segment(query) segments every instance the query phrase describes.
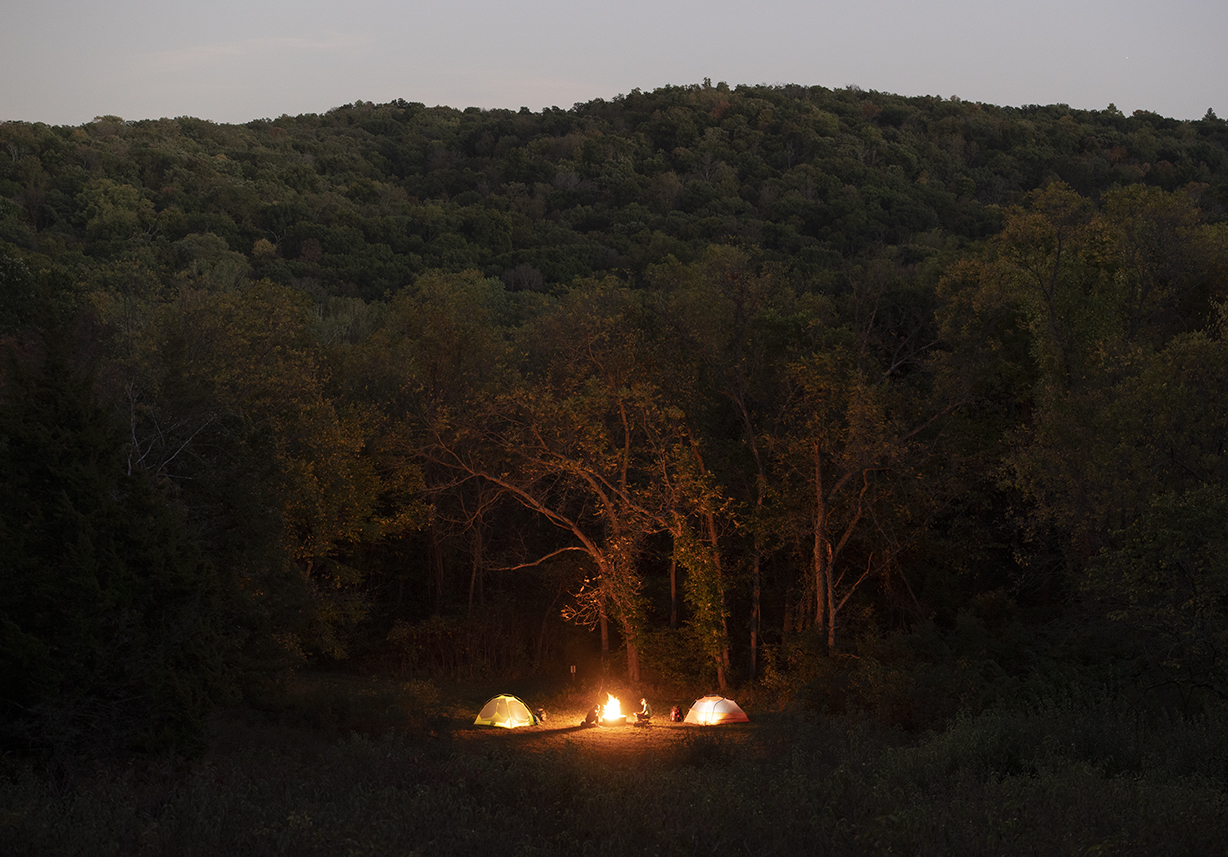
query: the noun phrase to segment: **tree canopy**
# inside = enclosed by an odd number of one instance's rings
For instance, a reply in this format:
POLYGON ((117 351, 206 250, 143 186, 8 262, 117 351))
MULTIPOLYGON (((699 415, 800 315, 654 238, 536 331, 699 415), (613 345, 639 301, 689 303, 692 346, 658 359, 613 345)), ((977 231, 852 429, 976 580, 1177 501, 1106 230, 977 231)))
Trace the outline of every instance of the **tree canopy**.
POLYGON ((0 284, 2 517, 5 740, 68 747, 81 736, 46 712, 112 717, 129 743, 182 734, 233 681, 310 662, 348 660, 473 675, 620 659, 636 683, 686 675, 723 687, 851 652, 868 639, 933 623, 948 627, 1004 601, 1036 623, 1080 609, 1137 632, 1140 664, 1187 689, 1224 687, 1207 654, 1224 633, 1213 528, 1223 522, 1228 123, 1035 105, 1008 107, 846 88, 703 85, 660 88, 538 113, 359 102, 319 114, 220 125, 187 117, 136 122, 105 116, 77 128, 0 124, 0 284))

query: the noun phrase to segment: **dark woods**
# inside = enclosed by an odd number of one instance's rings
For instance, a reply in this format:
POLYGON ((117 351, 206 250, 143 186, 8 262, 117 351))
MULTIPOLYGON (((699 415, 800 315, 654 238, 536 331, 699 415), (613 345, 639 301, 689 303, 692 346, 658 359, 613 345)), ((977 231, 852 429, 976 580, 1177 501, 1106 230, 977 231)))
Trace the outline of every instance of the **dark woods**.
POLYGON ((105 116, 79 128, 0 124, 0 564, 0 729, 7 747, 52 749, 190 746, 212 706, 259 681, 313 661, 461 678, 617 670, 632 682, 735 684, 821 708, 874 710, 911 729, 992 700, 1006 681, 1039 672, 1112 675, 1166 709, 1188 713, 1224 693, 1228 534, 1227 123, 1052 106, 1014 108, 858 91, 703 84, 532 113, 358 103, 326 113, 225 126, 188 118, 132 122, 105 116))

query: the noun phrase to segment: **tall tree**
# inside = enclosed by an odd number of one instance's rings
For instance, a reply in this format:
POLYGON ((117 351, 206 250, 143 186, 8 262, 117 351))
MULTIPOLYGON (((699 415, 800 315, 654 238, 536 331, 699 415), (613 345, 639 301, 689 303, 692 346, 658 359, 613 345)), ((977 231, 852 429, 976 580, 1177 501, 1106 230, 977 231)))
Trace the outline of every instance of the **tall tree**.
POLYGON ((646 367, 653 357, 649 321, 636 294, 610 281, 573 291, 525 331, 527 359, 520 384, 453 423, 440 425, 438 459, 492 483, 565 534, 569 541, 556 551, 579 550, 591 560, 595 574, 577 593, 568 614, 577 621, 602 628, 604 650, 608 650, 607 622, 617 622, 626 650, 628 678, 640 679, 639 638, 645 617, 640 566, 645 537, 661 526, 663 493, 656 456, 669 454, 676 412, 667 405, 646 367))
POLYGON ((470 610, 480 597, 482 582, 495 554, 488 525, 499 495, 490 485, 480 486, 457 480, 455 470, 421 454, 432 445, 431 430, 442 424, 462 424, 510 385, 509 344, 514 303, 500 284, 472 270, 454 274, 430 271, 394 297, 380 326, 372 335, 347 350, 347 396, 369 404, 383 413, 385 443, 422 468, 424 499, 430 510, 425 517, 436 613, 444 610, 446 596, 453 584, 448 555, 451 544, 468 553, 467 573, 470 610))
POLYGON ((7 744, 50 750, 57 765, 93 755, 141 749, 192 748, 203 739, 206 716, 227 691, 235 631, 219 574, 205 556, 182 506, 142 469, 131 470, 125 458, 123 426, 110 403, 99 399, 89 355, 72 357, 67 343, 87 330, 45 331, 28 350, 5 349, 0 391, 0 545, 0 733, 7 744))
POLYGON ((1228 642, 1228 547, 1224 536, 1228 529, 1228 496, 1222 483, 1156 496, 1147 511, 1127 528, 1114 534, 1113 544, 1093 560, 1083 588, 1116 621, 1124 624, 1144 663, 1153 690, 1160 688, 1171 701, 1179 701, 1186 714, 1197 710, 1194 697, 1199 690, 1228 700, 1228 668, 1222 654, 1228 642))
POLYGON ((339 657, 345 652, 344 629, 362 617, 365 607, 359 590, 360 571, 344 559, 349 547, 413 525, 417 510, 399 475, 382 466, 383 446, 370 441, 374 426, 370 413, 360 405, 344 405, 326 390, 320 347, 312 332, 313 313, 301 294, 262 280, 242 290, 209 290, 187 287, 147 307, 147 323, 118 329, 127 341, 118 382, 127 401, 128 457, 178 489, 196 515, 219 563, 233 571, 266 623, 259 640, 285 642, 293 656, 300 646, 339 657))
MULTIPOLYGON (((762 628, 762 565, 768 549, 764 521, 769 481, 765 437, 767 419, 778 411, 784 389, 777 366, 795 345, 793 296, 783 271, 770 265, 757 268, 755 260, 734 247, 713 247, 696 264, 663 264, 652 272, 653 283, 662 293, 663 311, 676 338, 670 357, 677 367, 672 375, 686 382, 673 395, 685 400, 693 429, 710 449, 707 457, 746 510, 749 533, 748 556, 751 601, 747 671, 752 678, 757 674, 762 628), (730 433, 742 442, 731 443, 730 433), (694 364, 693 370, 679 370, 694 364)), ((712 547, 729 551, 730 545, 712 547)))
POLYGON ((835 649, 839 613, 868 580, 896 569, 897 555, 924 531, 955 485, 936 476, 950 456, 939 429, 950 414, 967 400, 961 390, 935 384, 933 315, 920 305, 900 314, 888 311, 886 292, 872 270, 853 271, 851 294, 845 308, 819 303, 812 316, 807 349, 788 364, 784 375, 790 392, 772 439, 776 470, 783 485, 777 523, 793 541, 804 533, 809 539, 809 578, 803 585, 813 623, 825 633, 828 647, 835 649))

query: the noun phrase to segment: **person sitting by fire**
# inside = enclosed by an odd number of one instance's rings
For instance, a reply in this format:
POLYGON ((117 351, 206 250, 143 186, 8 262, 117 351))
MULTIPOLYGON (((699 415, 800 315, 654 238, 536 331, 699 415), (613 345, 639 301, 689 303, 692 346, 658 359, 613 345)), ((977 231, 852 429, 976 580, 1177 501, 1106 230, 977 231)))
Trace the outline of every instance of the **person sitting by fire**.
POLYGON ((636 715, 637 721, 642 723, 651 720, 653 714, 651 705, 647 702, 646 698, 641 698, 641 710, 636 715))
POLYGON ((599 725, 600 719, 600 705, 598 703, 588 710, 585 720, 579 725, 586 726, 592 726, 599 725))

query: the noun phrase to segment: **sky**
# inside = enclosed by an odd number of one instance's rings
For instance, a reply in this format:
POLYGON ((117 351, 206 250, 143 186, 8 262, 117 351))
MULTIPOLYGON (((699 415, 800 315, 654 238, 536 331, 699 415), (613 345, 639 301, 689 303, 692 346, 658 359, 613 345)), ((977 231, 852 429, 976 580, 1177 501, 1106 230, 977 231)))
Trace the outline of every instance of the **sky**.
POLYGON ((850 86, 905 95, 937 95, 1004 106, 1063 103, 1081 109, 1146 110, 1179 119, 1201 119, 1209 108, 1228 118, 1228 3, 1223 0, 866 0, 626 0, 620 3, 562 0, 436 0, 0 0, 0 119, 78 126, 105 114, 132 120, 190 116, 227 124, 328 110, 360 100, 380 103, 399 99, 431 105, 539 110, 670 85, 702 83, 850 86))

